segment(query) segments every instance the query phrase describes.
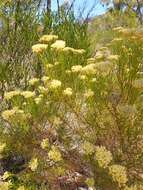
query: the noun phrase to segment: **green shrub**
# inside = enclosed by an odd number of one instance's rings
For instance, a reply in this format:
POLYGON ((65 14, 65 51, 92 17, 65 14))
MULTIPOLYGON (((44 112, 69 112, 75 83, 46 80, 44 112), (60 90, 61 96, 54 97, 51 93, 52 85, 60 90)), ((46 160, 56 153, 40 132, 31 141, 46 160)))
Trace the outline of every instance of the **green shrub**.
POLYGON ((6 1, 1 4, 0 16, 2 24, 0 30, 0 52, 1 56, 0 65, 0 94, 2 98, 5 90, 11 90, 15 88, 26 88, 28 80, 33 76, 39 75, 40 68, 35 66, 35 61, 38 62, 32 57, 31 47, 37 40, 38 42, 39 35, 52 33, 58 34, 61 39, 66 40, 69 46, 74 47, 87 49, 87 54, 90 54, 89 49, 87 33, 87 24, 78 22, 71 11, 67 12, 67 11, 61 8, 60 16, 58 12, 52 12, 49 14, 39 11, 38 6, 38 1, 29 0, 26 3, 22 1, 6 1))
MULTIPOLYGON (((30 189, 75 189, 83 186, 95 189, 107 190, 141 190, 143 187, 143 180, 142 176, 143 166, 143 141, 142 118, 143 113, 142 104, 143 81, 142 74, 143 32, 120 27, 112 29, 113 35, 116 36, 107 47, 101 47, 93 58, 88 58, 85 50, 66 46, 66 42, 62 40, 58 40, 56 35, 48 35, 40 37, 40 43, 32 46, 33 56, 39 61, 34 63, 40 68, 38 77, 30 79, 26 90, 14 89, 13 91, 5 92, 4 98, 5 108, 2 113, 3 123, 6 129, 3 133, 5 137, 1 142, 1 155, 3 158, 10 154, 21 155, 25 160, 25 165, 21 172, 17 174, 11 169, 11 173, 17 177, 19 182, 19 186, 24 185, 23 189, 29 188, 30 189)), ((0 185, 6 185, 11 182, 5 179, 0 185)))

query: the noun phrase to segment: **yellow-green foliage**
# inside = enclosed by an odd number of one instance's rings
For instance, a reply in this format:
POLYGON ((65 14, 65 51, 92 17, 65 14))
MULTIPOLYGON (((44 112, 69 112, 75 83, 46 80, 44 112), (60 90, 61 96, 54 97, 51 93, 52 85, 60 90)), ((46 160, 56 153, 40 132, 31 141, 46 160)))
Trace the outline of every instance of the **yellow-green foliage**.
MULTIPOLYGON (((35 65, 40 68, 38 77, 29 79, 29 84, 25 90, 17 89, 5 93, 4 97, 5 109, 2 114, 6 129, 5 138, 1 144, 1 156, 3 157, 11 151, 18 154, 22 154, 25 159, 28 160, 25 164, 25 169, 17 176, 22 185, 18 189, 25 189, 30 183, 35 182, 35 184, 47 184, 44 189, 67 189, 76 188, 75 183, 79 188, 83 184, 96 189, 107 190, 121 190, 136 189, 141 190, 143 187, 143 179, 142 175, 143 169, 143 123, 142 119, 143 113, 143 97, 142 99, 143 87, 142 65, 143 57, 143 32, 132 29, 128 29, 120 27, 112 29, 112 32, 115 37, 107 46, 99 48, 94 57, 87 58, 86 50, 67 47, 65 41, 58 39, 58 36, 52 35, 45 35, 41 37, 38 44, 32 46, 33 55, 35 59, 35 65)), ((0 185, 8 185, 3 183, 0 185)), ((38 190, 38 187, 33 188, 38 190)))

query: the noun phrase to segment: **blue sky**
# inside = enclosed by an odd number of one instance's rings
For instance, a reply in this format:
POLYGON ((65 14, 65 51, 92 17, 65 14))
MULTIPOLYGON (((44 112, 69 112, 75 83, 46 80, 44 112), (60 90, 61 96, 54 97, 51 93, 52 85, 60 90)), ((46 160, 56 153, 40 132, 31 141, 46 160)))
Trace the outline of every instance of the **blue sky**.
MULTIPOLYGON (((78 10, 82 10, 83 6, 85 5, 86 8, 85 9, 83 13, 83 16, 86 16, 93 6, 97 1, 99 2, 101 1, 95 0, 76 0, 75 2, 74 11, 75 9, 75 13, 78 17, 80 15, 80 11, 78 10)), ((104 7, 100 4, 102 3, 97 3, 94 9, 90 14, 90 16, 93 16, 100 15, 106 12, 107 8, 108 7, 104 7)), ((52 9, 55 10, 57 9, 57 0, 53 0, 52 3, 52 9)), ((60 4, 61 4, 65 1, 63 0, 59 0, 60 4)), ((73 0, 69 1, 71 0, 68 1, 70 2, 73 0)))

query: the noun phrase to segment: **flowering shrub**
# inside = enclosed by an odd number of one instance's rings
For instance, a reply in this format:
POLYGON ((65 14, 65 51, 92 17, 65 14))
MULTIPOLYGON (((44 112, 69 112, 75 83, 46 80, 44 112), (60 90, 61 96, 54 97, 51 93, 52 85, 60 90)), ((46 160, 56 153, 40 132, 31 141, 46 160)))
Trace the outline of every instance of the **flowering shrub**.
POLYGON ((41 37, 38 44, 32 46, 32 50, 35 58, 35 64, 40 68, 38 77, 29 79, 28 87, 25 90, 17 89, 5 93, 3 103, 5 108, 2 113, 3 122, 5 128, 0 146, 0 153, 2 159, 12 154, 21 155, 24 159, 24 165, 18 174, 12 169, 8 172, 12 172, 7 176, 5 172, 1 183, 2 189, 15 188, 19 190, 30 189, 76 189, 81 187, 105 190, 132 190, 136 189, 141 190, 143 186, 142 178, 143 164, 142 156, 143 152, 143 141, 142 118, 143 113, 142 104, 143 80, 142 76, 143 46, 142 42, 143 36, 142 31, 119 28, 114 28, 113 32, 116 37, 105 47, 100 47, 93 58, 88 58, 85 50, 72 48, 66 46, 66 42, 58 39, 58 36, 52 35, 45 35, 41 37))

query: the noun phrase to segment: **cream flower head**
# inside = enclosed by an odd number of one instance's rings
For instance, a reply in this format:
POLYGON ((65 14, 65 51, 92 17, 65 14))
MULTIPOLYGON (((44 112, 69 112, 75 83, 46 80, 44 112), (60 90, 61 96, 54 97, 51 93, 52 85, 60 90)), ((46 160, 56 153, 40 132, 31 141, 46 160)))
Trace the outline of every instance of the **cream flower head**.
POLYGON ((52 145, 51 149, 48 154, 49 159, 54 161, 57 162, 61 161, 62 159, 61 153, 60 152, 57 147, 53 146, 52 145))
POLYGON ((67 88, 63 91, 63 95, 68 96, 72 96, 73 92, 72 93, 72 88, 67 88))
POLYGON ((119 186, 125 185, 127 182, 128 181, 127 176, 126 168, 120 165, 113 165, 109 167, 109 173, 111 176, 114 182, 117 182, 119 186))
POLYGON ((39 42, 40 42, 44 43, 42 42, 46 43, 53 42, 53 41, 58 39, 58 36, 56 35, 44 35, 40 38, 39 42))
POLYGON ((82 67, 81 65, 75 65, 71 67, 71 71, 74 73, 77 73, 81 71, 82 67))
POLYGON ((65 41, 61 40, 56 40, 56 42, 51 45, 52 50, 53 49, 60 50, 64 49, 66 45, 65 41))
POLYGON ((106 148, 102 146, 98 147, 100 146, 96 147, 96 151, 95 155, 97 162, 99 166, 99 167, 103 168, 107 168, 107 167, 110 163, 112 160, 112 156, 111 152, 106 149, 106 148))
POLYGON ((38 159, 37 158, 33 158, 30 162, 29 165, 29 167, 32 171, 36 171, 38 166, 38 159))
POLYGON ((48 46, 47 44, 35 44, 37 45, 33 45, 32 48, 33 53, 40 53, 46 50, 48 46))
POLYGON ((49 85, 50 89, 56 89, 60 88, 62 84, 61 81, 53 79, 50 83, 49 85))

